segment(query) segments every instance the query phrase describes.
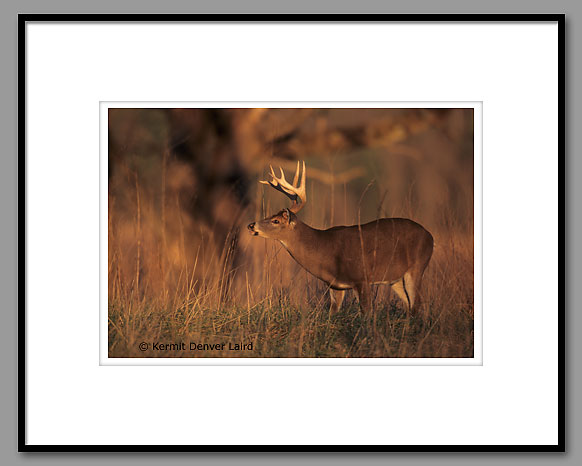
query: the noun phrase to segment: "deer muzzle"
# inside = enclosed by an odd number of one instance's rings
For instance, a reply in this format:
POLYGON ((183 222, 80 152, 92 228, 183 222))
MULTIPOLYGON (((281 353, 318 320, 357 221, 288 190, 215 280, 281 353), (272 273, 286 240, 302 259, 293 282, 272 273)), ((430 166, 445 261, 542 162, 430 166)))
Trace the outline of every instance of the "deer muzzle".
POLYGON ((247 227, 252 236, 258 236, 259 234, 255 229, 256 222, 251 222, 247 227))

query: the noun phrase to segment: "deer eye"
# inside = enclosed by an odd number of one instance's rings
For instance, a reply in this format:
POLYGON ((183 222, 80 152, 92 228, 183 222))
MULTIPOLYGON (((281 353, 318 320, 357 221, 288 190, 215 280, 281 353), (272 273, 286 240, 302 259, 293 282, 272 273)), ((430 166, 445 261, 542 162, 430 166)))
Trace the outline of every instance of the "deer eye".
POLYGON ((279 224, 279 220, 275 219, 271 222, 274 224, 279 224))

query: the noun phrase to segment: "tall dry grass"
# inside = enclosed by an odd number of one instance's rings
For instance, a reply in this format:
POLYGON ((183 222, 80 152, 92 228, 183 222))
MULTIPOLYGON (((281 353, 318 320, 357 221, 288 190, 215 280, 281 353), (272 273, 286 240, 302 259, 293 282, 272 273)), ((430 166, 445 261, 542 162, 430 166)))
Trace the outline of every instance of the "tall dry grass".
MULTIPOLYGON (((215 242, 213 230, 185 214, 178 197, 167 194, 163 187, 161 199, 140 185, 139 176, 133 172, 132 191, 121 209, 114 195, 109 197, 109 357, 290 357, 310 358, 411 357, 435 358, 472 357, 474 349, 473 229, 471 220, 459 221, 456 211, 444 210, 438 223, 428 227, 435 239, 435 250, 425 274, 421 291, 422 303, 416 315, 409 319, 400 303, 387 286, 374 287, 374 311, 371 319, 361 315, 355 295, 349 290, 340 312, 330 315, 328 289, 324 283, 313 277, 292 260, 278 242, 248 236, 244 228, 246 223, 276 210, 267 194, 257 189, 254 213, 249 210, 236 216, 238 220, 231 228, 231 237, 238 237, 238 242, 227 241, 220 245, 215 242), (224 348, 190 351, 190 343, 215 345, 224 342, 224 348), (228 346, 252 343, 252 351, 231 351, 228 346), (238 256, 244 258, 233 268, 234 247, 239 248, 238 256), (140 350, 140 344, 147 343, 148 350, 140 350), (159 343, 176 345, 161 349, 159 343), (185 342, 186 349, 176 347, 185 342)), ((335 206, 336 217, 355 218, 361 209, 351 203, 337 185, 329 198, 335 206)), ((304 213, 306 223, 323 228, 336 223, 328 208, 313 201, 313 206, 304 213)), ((378 216, 414 216, 412 201, 399 212, 386 212, 377 204, 367 210, 377 211, 378 216)), ((161 184, 165 186, 163 169, 161 184)))
POLYGON ((472 357, 474 348, 473 318, 473 112, 469 109, 109 109, 109 209, 108 226, 109 356, 114 357, 472 357), (387 286, 374 287, 373 318, 362 317, 355 294, 348 292, 340 312, 330 316, 327 286, 300 267, 277 242, 248 236, 245 225, 288 206, 288 199, 256 182, 265 178, 269 163, 281 163, 289 175, 297 159, 307 160, 307 205, 298 217, 313 228, 364 223, 380 217, 406 217, 417 221, 430 231, 437 242, 421 288, 423 300, 417 314, 410 319, 387 286), (225 344, 225 350, 189 350, 189 344, 225 344), (252 344, 252 351, 229 351, 228 344, 252 344), (151 348, 156 343, 176 345, 163 350, 151 348), (141 342, 148 345, 146 352, 140 349, 141 342), (176 348, 185 342, 187 350, 176 348))

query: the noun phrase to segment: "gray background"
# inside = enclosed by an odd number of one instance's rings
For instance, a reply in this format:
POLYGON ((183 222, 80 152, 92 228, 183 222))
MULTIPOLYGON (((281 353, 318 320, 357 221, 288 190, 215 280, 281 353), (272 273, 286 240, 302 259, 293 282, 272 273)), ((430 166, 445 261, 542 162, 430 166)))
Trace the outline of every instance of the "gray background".
MULTIPOLYGON (((401 0, 389 2, 369 0, 289 0, 285 2, 269 0, 216 0, 212 1, 168 0, 162 3, 150 0, 102 0, 98 3, 82 3, 77 0, 19 1, 8 0, 0 4, 0 48, 1 52, 0 91, 0 138, 3 150, 0 156, 0 202, 2 217, 0 224, 0 293, 4 318, 0 328, 0 354, 3 376, 0 383, 0 464, 49 464, 62 465, 83 463, 92 464, 190 464, 300 464, 371 464, 467 464, 582 464, 582 448, 579 441, 581 430, 581 404, 576 394, 581 391, 582 366, 574 362, 582 350, 581 342, 576 337, 582 327, 577 308, 582 298, 582 287, 571 286, 581 279, 580 260, 582 249, 575 239, 582 236, 582 209, 575 207, 582 196, 582 189, 573 182, 582 171, 582 162, 575 155, 582 151, 580 131, 580 93, 574 83, 582 81, 582 55, 579 50, 582 19, 582 3, 575 0, 552 1, 544 0, 491 0, 482 3, 459 0, 401 0), (567 13, 567 81, 566 85, 567 105, 567 210, 566 214, 567 250, 566 272, 567 306, 567 454, 561 454, 367 454, 363 455, 345 454, 326 455, 322 454, 261 454, 171 454, 18 454, 16 433, 17 419, 17 353, 16 348, 17 320, 17 94, 17 13, 135 13, 140 12, 161 13, 218 13, 222 12, 299 13, 357 12, 362 13, 567 13)), ((532 291, 538 284, 532 283, 532 291)))

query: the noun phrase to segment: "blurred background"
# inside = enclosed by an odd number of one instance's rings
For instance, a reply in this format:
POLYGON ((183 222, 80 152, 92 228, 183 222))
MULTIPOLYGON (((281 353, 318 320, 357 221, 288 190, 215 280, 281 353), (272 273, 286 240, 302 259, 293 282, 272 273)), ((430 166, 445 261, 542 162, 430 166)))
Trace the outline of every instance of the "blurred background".
POLYGON ((198 292, 201 288, 220 287, 221 300, 248 300, 249 288, 263 295, 273 288, 274 279, 283 290, 301 269, 285 253, 279 254, 280 245, 247 235, 246 225, 291 205, 286 197, 258 181, 268 179, 269 165, 282 168, 291 180, 298 160, 305 160, 307 168, 307 204, 298 217, 314 228, 363 223, 382 217, 408 217, 420 223, 432 233, 438 246, 444 238, 470 238, 472 248, 473 222, 473 109, 153 109, 109 109, 109 294, 198 292))

